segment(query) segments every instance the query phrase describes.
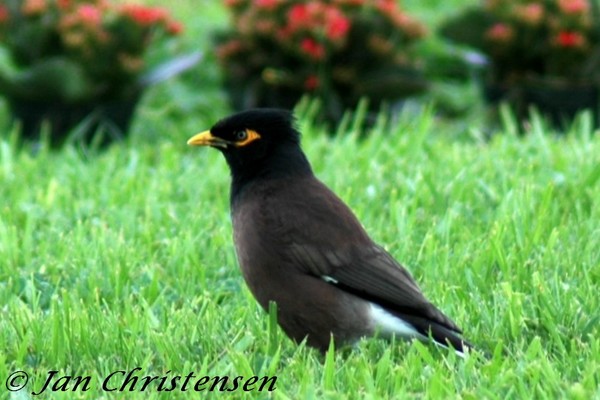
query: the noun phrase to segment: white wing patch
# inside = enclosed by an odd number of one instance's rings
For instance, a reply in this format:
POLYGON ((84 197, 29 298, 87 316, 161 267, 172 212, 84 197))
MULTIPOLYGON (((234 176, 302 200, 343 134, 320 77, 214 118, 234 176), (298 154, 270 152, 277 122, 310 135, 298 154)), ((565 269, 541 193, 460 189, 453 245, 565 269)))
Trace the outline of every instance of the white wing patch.
MULTIPOLYGON (((377 304, 370 303, 370 315, 375 326, 381 333, 389 335, 394 334, 409 339, 415 338, 424 341, 429 341, 428 337, 418 332, 413 326, 388 312, 377 304)), ((455 350, 456 354, 462 358, 466 355, 462 352, 455 350)), ((433 341, 434 344, 444 348, 449 348, 443 344, 433 341)))
MULTIPOLYGON (((417 339, 423 341, 430 341, 430 338, 418 332, 412 325, 398 317, 390 313, 380 306, 372 302, 368 302, 370 307, 369 312, 372 323, 375 330, 380 332, 385 336, 395 335, 407 339, 417 339)), ((326 275, 322 275, 321 279, 326 282, 334 285, 339 283, 337 279, 331 277, 326 275)), ((455 350, 456 354, 464 359, 465 353, 455 350)), ((433 341, 434 344, 444 348, 449 348, 446 345, 433 341)))
POLYGON ((394 334, 408 338, 417 338, 423 340, 427 340, 427 337, 421 334, 411 325, 388 312, 378 305, 370 302, 370 315, 375 326, 381 333, 388 334, 394 334))

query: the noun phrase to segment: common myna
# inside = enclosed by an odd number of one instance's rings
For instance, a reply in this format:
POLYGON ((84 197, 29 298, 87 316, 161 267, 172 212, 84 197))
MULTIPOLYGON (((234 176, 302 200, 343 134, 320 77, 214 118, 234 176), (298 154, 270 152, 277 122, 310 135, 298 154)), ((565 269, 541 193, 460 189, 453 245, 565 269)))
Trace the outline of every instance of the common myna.
POLYGON ((426 299, 410 274, 385 249, 373 242, 351 210, 326 186, 316 178, 307 159, 300 146, 300 134, 294 126, 294 118, 290 112, 276 109, 255 109, 233 115, 218 122, 209 130, 195 135, 188 141, 188 145, 211 146, 222 152, 229 166, 232 177, 230 202, 236 252, 245 281, 262 307, 267 310, 271 301, 276 302, 279 324, 289 337, 300 343, 306 338, 308 344, 323 351, 327 351, 332 335, 337 346, 352 343, 363 337, 376 334, 426 340, 430 338, 439 345, 452 347, 461 355, 471 346, 460 338, 461 329, 426 299))

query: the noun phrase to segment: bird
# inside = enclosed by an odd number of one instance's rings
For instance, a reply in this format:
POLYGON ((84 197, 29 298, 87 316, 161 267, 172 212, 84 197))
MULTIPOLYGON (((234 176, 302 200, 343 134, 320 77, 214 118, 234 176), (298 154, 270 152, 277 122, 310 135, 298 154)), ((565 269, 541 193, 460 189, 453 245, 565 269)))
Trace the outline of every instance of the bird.
POLYGON ((333 338, 336 347, 356 344, 361 338, 374 336, 389 338, 395 336, 411 340, 431 341, 440 346, 453 349, 460 357, 472 350, 472 345, 462 338, 462 332, 456 324, 426 298, 410 273, 381 246, 373 241, 353 212, 338 196, 316 177, 301 145, 301 135, 292 111, 274 108, 257 108, 239 112, 220 120, 207 130, 192 136, 187 143, 192 146, 208 146, 219 150, 224 156, 231 176, 230 209, 235 249, 243 277, 251 292, 262 308, 268 311, 270 302, 276 303, 278 323, 286 335, 298 343, 303 342, 323 352, 327 351, 333 338))

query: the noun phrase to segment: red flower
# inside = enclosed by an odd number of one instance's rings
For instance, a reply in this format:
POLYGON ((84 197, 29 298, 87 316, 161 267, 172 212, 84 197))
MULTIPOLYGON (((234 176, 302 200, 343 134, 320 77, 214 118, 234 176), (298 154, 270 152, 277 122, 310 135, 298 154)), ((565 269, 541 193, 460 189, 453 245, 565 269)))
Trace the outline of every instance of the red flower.
POLYGON ((590 6, 587 0, 558 0, 558 4, 561 11, 567 14, 582 14, 588 11, 590 6))
POLYGON ((392 14, 398 11, 397 4, 395 0, 378 0, 376 4, 376 7, 382 12, 388 14, 392 14))
POLYGON ((303 23, 309 17, 309 13, 306 4, 296 4, 289 10, 288 14, 288 18, 291 24, 296 25, 303 23))
POLYGON ((314 39, 310 38, 304 38, 301 43, 301 49, 312 58, 316 60, 321 60, 325 54, 325 50, 323 46, 315 41, 314 39))
POLYGON ((72 4, 71 5, 71 0, 57 0, 57 4, 59 8, 65 10, 63 9, 68 9, 72 4))
POLYGON ((309 75, 304 82, 304 88, 309 91, 313 91, 319 87, 320 83, 319 78, 315 75, 309 75))
POLYGON ((308 8, 306 4, 297 4, 291 7, 288 13, 288 21, 290 21, 290 25, 294 26, 301 25, 307 21, 310 15, 308 8))
POLYGON ((1 5, 0 6, 0 23, 4 22, 8 20, 10 15, 9 14, 8 10, 5 6, 1 5))
POLYGON ((22 12, 26 15, 36 15, 41 14, 46 11, 47 7, 46 1, 44 0, 26 0, 22 7, 22 12))
POLYGON ((159 22, 168 21, 168 13, 163 8, 157 7, 146 7, 141 5, 133 4, 126 4, 121 7, 121 12, 125 15, 129 16, 133 20, 139 24, 143 26, 150 26, 159 22))
POLYGON ((170 21, 167 25, 166 29, 168 33, 172 35, 177 35, 182 33, 184 29, 183 25, 179 22, 175 21, 170 21))
POLYGON ((259 8, 261 8, 271 10, 277 7, 279 0, 255 0, 255 5, 259 8))
POLYGON ((562 47, 577 48, 582 47, 585 41, 585 39, 581 34, 577 32, 561 31, 555 38, 555 43, 562 47))
POLYGON ((77 12, 80 21, 86 25, 91 26, 97 26, 101 23, 102 19, 102 15, 100 11, 96 6, 89 4, 83 4, 78 7, 77 12))
POLYGON ((514 34, 513 29, 509 26, 503 23, 497 23, 491 27, 486 33, 486 37, 492 40, 500 42, 507 42, 511 40, 514 34))
POLYGON ((531 3, 526 5, 520 6, 516 8, 516 13, 519 18, 527 23, 532 25, 536 25, 541 22, 541 21, 544 16, 544 6, 539 3, 531 3))
POLYGON ((332 16, 327 23, 326 33, 328 38, 333 41, 344 39, 350 28, 350 21, 338 12, 340 11, 335 10, 336 12, 331 14, 332 16))

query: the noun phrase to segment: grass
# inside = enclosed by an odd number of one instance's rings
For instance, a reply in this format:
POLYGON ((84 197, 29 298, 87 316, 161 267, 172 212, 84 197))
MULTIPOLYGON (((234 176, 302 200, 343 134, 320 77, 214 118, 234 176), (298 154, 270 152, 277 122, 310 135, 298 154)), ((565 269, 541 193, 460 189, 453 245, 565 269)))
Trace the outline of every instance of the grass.
MULTIPOLYGON (((185 140, 228 112, 213 80, 216 73, 209 59, 200 74, 152 89, 143 103, 128 141, 102 152, 83 153, 69 146, 57 152, 43 148, 36 154, 15 145, 16 127, 0 136, 0 326, 0 398, 27 399, 42 388, 49 370, 59 370, 58 376, 90 376, 89 390, 72 390, 75 382, 63 379, 65 391, 46 392, 39 398, 197 398, 195 391, 158 392, 160 378, 142 392, 141 379, 131 392, 103 391, 100 383, 113 372, 140 369, 138 376, 204 376, 278 376, 274 392, 199 392, 207 397, 301 399, 472 398, 562 398, 581 399, 600 398, 599 282, 600 274, 600 141, 585 116, 561 137, 534 117, 525 136, 517 136, 514 122, 506 114, 499 133, 486 141, 477 125, 456 128, 438 119, 430 106, 417 113, 406 112, 393 122, 381 120, 367 139, 359 139, 350 120, 340 136, 330 137, 312 122, 310 109, 299 107, 304 147, 319 177, 335 190, 354 210, 372 236, 410 269, 428 297, 463 327, 467 338, 489 353, 489 359, 470 357, 464 360, 427 344, 365 340, 352 349, 321 354, 290 342, 274 323, 275 315, 263 313, 243 283, 234 254, 228 210, 228 170, 217 151, 186 147, 185 140), (26 390, 9 394, 3 383, 17 369, 30 373, 31 381, 26 390), (201 91, 187 88, 200 78, 208 80, 201 91)), ((191 6, 184 1, 179 11, 184 16, 191 6)), ((117 387, 124 379, 113 379, 108 388, 117 387)), ((198 22, 193 32, 200 34, 205 27, 198 22)))

